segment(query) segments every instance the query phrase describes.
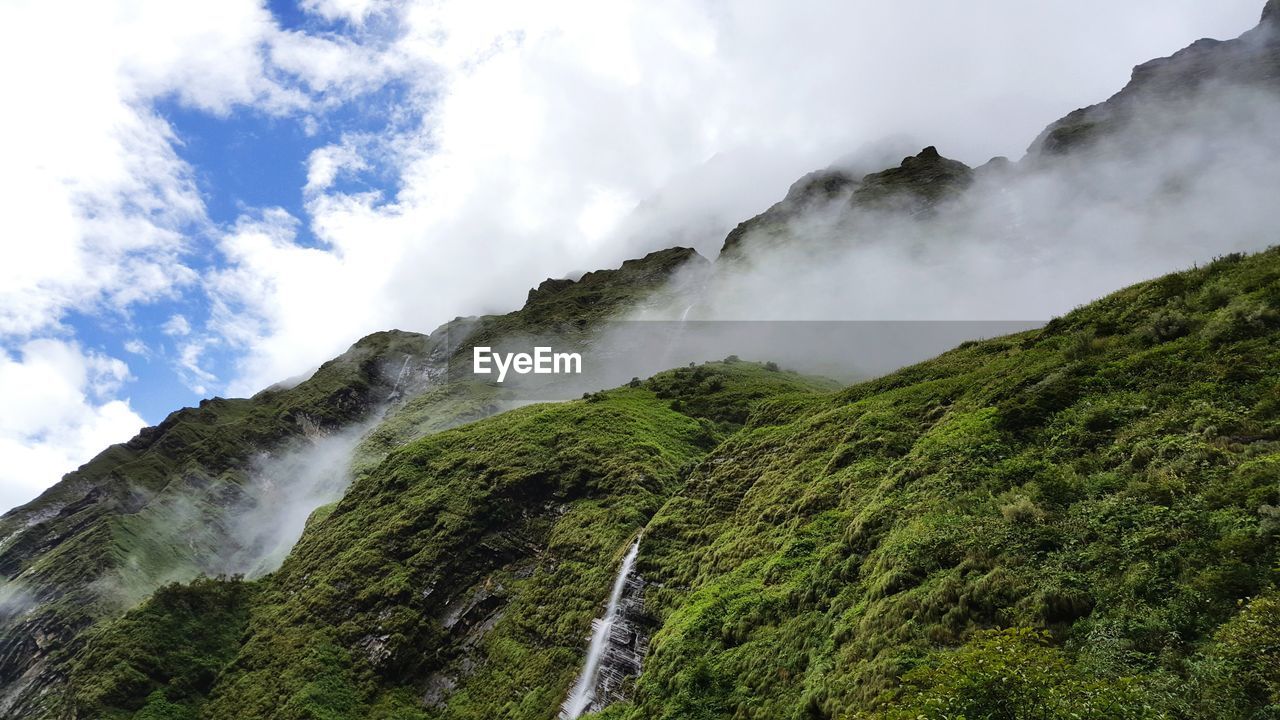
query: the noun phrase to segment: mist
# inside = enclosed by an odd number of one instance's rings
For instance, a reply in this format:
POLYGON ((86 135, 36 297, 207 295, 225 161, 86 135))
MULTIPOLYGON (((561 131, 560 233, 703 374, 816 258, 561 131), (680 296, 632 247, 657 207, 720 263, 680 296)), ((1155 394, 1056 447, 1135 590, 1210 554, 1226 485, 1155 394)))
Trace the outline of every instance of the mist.
MULTIPOLYGON (((813 201, 788 219, 783 229, 745 235, 735 252, 712 263, 688 263, 661 291, 589 339, 555 335, 509 338, 497 349, 518 352, 539 345, 584 348, 584 374, 573 378, 529 379, 506 383, 524 401, 563 399, 690 363, 735 356, 851 383, 936 356, 961 343, 1024 331, 1131 284, 1192 267, 1229 253, 1261 251, 1277 242, 1280 225, 1280 132, 1280 97, 1267 90, 1215 83, 1184 99, 1145 98, 1134 109, 1135 121, 1100 137, 1099 142, 1063 155, 1031 154, 1017 163, 995 162, 975 169, 968 189, 934 207, 879 208, 851 202, 853 189, 813 201)), ((855 177, 884 167, 884 155, 902 147, 893 139, 842 158, 831 168, 855 177)))
POLYGON ((34 600, 20 584, 13 581, 5 580, 0 582, 0 623, 6 623, 21 615, 34 606, 34 600))
POLYGON ((1263 250, 1276 242, 1280 218, 1280 174, 1280 102, 1273 94, 1223 85, 1208 89, 1196 98, 1143 115, 1143 122, 1107 138, 1090 150, 1056 158, 1029 157, 1018 164, 978 169, 972 186, 957 199, 931 212, 912 214, 852 207, 847 193, 816 204, 789 221, 782 237, 746 236, 741 257, 718 262, 713 272, 695 268, 674 282, 682 288, 665 303, 636 313, 636 319, 815 321, 1044 321, 1133 283, 1203 263, 1223 254, 1263 250))
MULTIPOLYGON (((364 436, 377 422, 371 421, 352 426, 336 432, 309 437, 282 451, 258 455, 250 467, 244 493, 235 505, 226 511, 227 535, 235 541, 235 546, 220 554, 222 565, 216 570, 227 575, 239 574, 252 578, 277 570, 302 534, 308 520, 317 509, 339 500, 352 480, 351 464, 357 447, 364 436)), ((377 411, 372 417, 381 419, 382 413, 377 411)))

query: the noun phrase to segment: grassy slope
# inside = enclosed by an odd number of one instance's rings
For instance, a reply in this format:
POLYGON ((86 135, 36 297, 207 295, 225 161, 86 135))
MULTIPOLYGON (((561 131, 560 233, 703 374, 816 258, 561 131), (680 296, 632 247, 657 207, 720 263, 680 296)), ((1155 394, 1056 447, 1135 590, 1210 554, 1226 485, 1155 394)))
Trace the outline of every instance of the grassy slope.
MULTIPOLYGON (((457 688, 434 713, 450 717, 543 716, 553 713, 578 666, 585 635, 611 580, 619 549, 679 487, 683 473, 737 426, 747 404, 782 393, 828 388, 826 384, 744 363, 710 365, 663 374, 644 387, 619 389, 569 403, 528 407, 417 441, 392 455, 374 472, 359 479, 329 516, 313 524, 281 571, 263 582, 246 641, 216 687, 205 717, 428 717, 417 698, 445 677, 457 688), (679 412, 663 397, 682 387, 679 412)), ((72 676, 79 718, 110 712, 126 718, 145 698, 121 685, 138 673, 122 673, 103 659, 119 659, 122 636, 136 636, 126 646, 147 648, 128 662, 151 680, 147 690, 171 686, 168 658, 186 652, 184 643, 152 644, 149 630, 135 619, 148 613, 146 606, 98 634, 72 676), (117 698, 105 707, 99 698, 117 698)), ((170 707, 171 698, 156 696, 172 717, 185 717, 204 696, 188 693, 191 702, 170 707)), ((225 665, 229 658, 218 654, 204 664, 225 665)))
MULTIPOLYGON (((642 301, 663 284, 668 274, 697 254, 677 247, 625 263, 621 268, 590 273, 577 282, 562 281, 556 291, 536 293, 522 310, 496 317, 458 319, 430 336, 396 331, 373 334, 293 388, 272 388, 245 400, 214 399, 175 413, 126 444, 111 447, 35 501, 0 518, 0 592, 40 602, 36 613, 0 617, 0 717, 37 714, 43 688, 61 673, 43 666, 45 658, 62 663, 86 625, 136 603, 165 582, 220 570, 224 556, 235 549, 233 537, 226 536, 224 509, 244 494, 248 465, 258 452, 285 447, 313 430, 330 431, 358 422, 386 401, 404 368, 441 375, 454 354, 466 355, 468 342, 556 330, 569 322, 584 338, 595 322, 642 301)), ((390 450, 417 437, 491 414, 502 405, 503 392, 483 383, 458 383, 402 399, 357 449, 352 468, 356 476, 371 471, 390 450)))
MULTIPOLYGON (((38 606, 33 612, 0 617, 0 696, 33 680, 42 659, 55 655, 84 627, 99 617, 118 612, 171 578, 190 578, 220 561, 219 552, 235 545, 219 526, 201 520, 217 516, 218 506, 235 502, 249 478, 245 472, 253 454, 301 439, 309 429, 338 427, 361 418, 380 402, 389 389, 382 367, 388 358, 423 353, 426 336, 389 331, 367 337, 342 356, 322 366, 310 379, 290 389, 271 389, 245 400, 214 399, 171 414, 158 426, 144 430, 130 442, 110 447, 33 502, 7 513, 0 522, 0 587, 11 587, 38 606), (175 523, 173 509, 180 507, 184 523, 175 523)), ((0 716, 7 711, 0 701, 0 716)))
POLYGON ((891 717, 1145 717, 1167 712, 1184 717, 1244 718, 1280 702, 1275 591, 1280 459, 1280 251, 1251 257, 1233 258, 1124 290, 1028 334, 964 346, 939 358, 831 396, 770 403, 693 473, 684 491, 662 509, 648 527, 639 572, 664 586, 648 599, 662 619, 633 703, 609 708, 609 719, 849 717, 894 704, 891 717), (1000 662, 1038 674, 1018 695, 1006 676, 978 672, 1000 662), (991 626, 1048 629, 1054 648, 1034 634, 976 635, 991 626), (897 679, 914 668, 911 691, 898 690, 897 679), (1098 689, 1086 681, 1094 677, 1120 679, 1098 689), (1258 594, 1248 619, 1240 611, 1258 594))
MULTIPOLYGON (((315 525, 255 608, 247 642, 219 681, 201 718, 551 718, 578 668, 588 627, 628 539, 645 528, 638 568, 647 581, 646 607, 657 630, 632 698, 601 713, 608 718, 1029 718, 1271 718, 1280 702, 1280 597, 1276 596, 1280 490, 1280 251, 1274 250, 1143 283, 1078 310, 1039 331, 964 346, 933 360, 837 393, 777 393, 751 364, 718 364, 663 374, 646 383, 567 404, 526 408, 416 442, 359 482, 331 516, 315 525), (743 401, 754 408, 741 428, 743 401)), ((96 684, 101 668, 84 667, 81 682, 96 684)))
POLYGON ((75 686, 74 704, 78 717, 114 720, 135 717, 157 719, 195 717, 192 708, 202 699, 223 667, 234 656, 249 621, 249 609, 258 594, 258 585, 236 579, 200 579, 188 585, 169 585, 156 592, 145 605, 116 621, 91 630, 78 662, 80 666, 96 668, 100 673, 93 682, 75 686))

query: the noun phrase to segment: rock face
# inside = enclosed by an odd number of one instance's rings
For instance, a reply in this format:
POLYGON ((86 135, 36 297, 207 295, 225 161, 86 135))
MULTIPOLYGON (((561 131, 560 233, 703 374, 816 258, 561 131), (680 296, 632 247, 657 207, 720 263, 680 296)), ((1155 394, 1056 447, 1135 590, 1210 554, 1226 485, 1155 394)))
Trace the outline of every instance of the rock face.
POLYGON ((828 208, 841 212, 872 211, 894 211, 914 214, 930 211, 941 203, 959 194, 973 182, 973 170, 961 162, 943 157, 934 146, 924 148, 918 155, 904 158, 899 166, 855 179, 842 170, 833 168, 809 174, 793 185, 784 199, 763 213, 740 224, 727 236, 720 257, 730 259, 739 256, 748 237, 760 237, 762 241, 783 240, 788 236, 788 223, 812 211, 828 208))
POLYGON ((371 335, 291 389, 267 389, 249 400, 213 399, 174 413, 126 443, 108 448, 34 501, 0 517, 0 587, 17 588, 26 601, 20 612, 0 616, 0 716, 36 717, 34 705, 57 676, 45 660, 73 646, 80 631, 99 618, 120 612, 166 582, 226 572, 250 572, 233 564, 255 550, 228 520, 231 514, 255 509, 265 477, 253 472, 257 459, 310 441, 364 419, 386 401, 407 366, 419 369, 431 346, 426 335, 393 331, 371 335))
POLYGON ((941 156, 936 147, 925 147, 917 156, 905 158, 899 167, 866 176, 853 194, 852 201, 855 206, 886 208, 914 212, 928 209, 948 198, 957 195, 971 184, 974 172, 964 163, 941 156))
POLYGON ((578 280, 549 278, 530 291, 521 313, 539 318, 552 317, 569 307, 587 311, 593 306, 600 306, 605 309, 614 309, 611 300, 616 300, 622 293, 631 294, 660 288, 677 271, 688 266, 704 266, 708 261, 691 248, 675 247, 649 253, 642 258, 627 260, 617 269, 599 270, 583 274, 578 280))
POLYGON ((640 540, 634 540, 620 568, 604 614, 593 623, 593 634, 581 672, 561 710, 560 720, 575 720, 583 714, 596 712, 615 702, 625 699, 625 685, 628 680, 639 676, 644 656, 648 648, 647 634, 642 624, 644 582, 635 569, 635 561, 640 549, 640 540))
POLYGON ((640 675, 644 657, 648 651, 648 631, 644 621, 643 593, 645 585, 643 579, 638 573, 633 572, 627 577, 618 611, 618 616, 610 631, 601 663, 592 701, 587 708, 587 712, 596 712, 616 702, 626 699, 627 683, 640 675))
POLYGON ((1200 93, 1215 89, 1234 88, 1280 90, 1280 2, 1270 0, 1264 9, 1260 25, 1236 39, 1225 41, 1202 39, 1171 56, 1150 61, 1134 68, 1130 81, 1122 90, 1105 102, 1075 111, 1049 126, 1030 146, 1029 155, 1033 157, 1052 157, 1087 148, 1109 135, 1130 124, 1155 120, 1160 124, 1176 121, 1180 103, 1193 99, 1200 93))

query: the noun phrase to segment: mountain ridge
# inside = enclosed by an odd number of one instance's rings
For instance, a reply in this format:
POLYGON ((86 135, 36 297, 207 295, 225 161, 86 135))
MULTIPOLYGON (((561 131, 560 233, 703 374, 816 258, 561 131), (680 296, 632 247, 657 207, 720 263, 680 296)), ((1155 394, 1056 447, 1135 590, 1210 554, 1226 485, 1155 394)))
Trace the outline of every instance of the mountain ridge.
MULTIPOLYGON (((557 531, 572 536, 580 532, 561 525, 556 508, 531 505, 526 514, 507 507, 515 527, 524 528, 511 537, 494 539, 495 558, 482 558, 485 571, 449 580, 455 593, 468 594, 461 614, 475 613, 459 630, 460 636, 425 629, 397 614, 397 627, 411 628, 420 642, 443 654, 429 676, 415 677, 404 687, 393 686, 403 668, 394 668, 390 680, 377 674, 387 669, 373 659, 388 650, 392 659, 407 653, 407 638, 394 638, 395 632, 344 634, 336 644, 330 636, 308 647, 354 676, 325 676, 347 695, 321 698, 330 706, 306 702, 298 667, 278 667, 275 674, 262 654, 273 643, 313 643, 316 638, 280 631, 273 607, 261 610, 259 592, 291 575, 255 584, 245 593, 214 581, 193 586, 191 592, 165 585, 168 579, 189 579, 199 573, 214 574, 221 568, 209 558, 235 557, 223 546, 235 532, 216 511, 208 523, 200 519, 226 501, 226 494, 244 494, 254 487, 253 463, 262 452, 280 454, 338 434, 338 430, 379 416, 382 424, 354 446, 353 476, 361 493, 405 483, 405 477, 429 478, 417 461, 436 468, 431 472, 448 477, 460 467, 496 473, 502 462, 478 463, 458 454, 456 466, 431 466, 435 458, 416 455, 424 440, 459 423, 467 425, 507 408, 506 397, 491 386, 440 387, 434 383, 450 378, 450 365, 469 344, 556 332, 573 339, 585 339, 596 325, 664 290, 669 280, 684 267, 707 268, 707 261, 688 248, 673 248, 625 262, 619 269, 587 273, 577 280, 549 279, 531 289, 523 307, 506 315, 458 318, 427 335, 392 331, 365 336, 343 355, 321 367, 311 378, 290 387, 273 386, 244 401, 215 398, 176 412, 127 443, 109 448, 36 500, 0 516, 0 573, 6 580, 0 602, 0 716, 51 717, 81 702, 92 713, 107 708, 123 719, 151 705, 150 694, 161 690, 152 710, 172 705, 183 713, 209 700, 216 712, 256 712, 262 717, 304 717, 325 707, 352 707, 391 717, 417 717, 413 694, 429 683, 438 702, 425 717, 491 717, 494 712, 516 713, 516 705, 495 706, 477 693, 481 682, 496 686, 529 679, 501 664, 469 674, 458 669, 485 639, 471 632, 492 622, 496 593, 477 584, 489 579, 506 587, 525 587, 537 597, 556 594, 519 575, 529 569, 528 547, 553 547, 557 531), (212 681, 201 677, 199 691, 149 681, 113 690, 119 697, 78 690, 67 706, 56 694, 78 672, 93 689, 103 674, 102 658, 115 658, 109 650, 135 641, 117 621, 98 626, 94 647, 108 651, 103 655, 83 654, 81 630, 103 619, 119 618, 122 611, 160 585, 170 588, 138 612, 159 611, 151 621, 169 623, 187 602, 204 603, 207 594, 223 598, 264 645, 213 642, 209 652, 231 664, 232 676, 223 677, 224 664, 219 663, 212 681), (177 527, 193 531, 176 543, 174 527, 155 535, 158 518, 186 517, 188 498, 212 498, 197 504, 202 514, 177 527), (299 704, 271 713, 271 701, 254 694, 273 683, 283 683, 299 704), (129 573, 129 596, 122 599, 104 591, 103 576, 118 572, 129 573), (241 675, 251 660, 259 663, 250 680, 241 675), (150 688, 143 697, 136 694, 143 685, 150 688), (384 707, 368 707, 369 697, 384 707), (235 427, 234 435, 223 434, 225 427, 235 427), (112 703, 123 701, 133 710, 112 703)), ((572 665, 569 642, 590 618, 591 593, 599 594, 603 561, 643 521, 671 531, 664 551, 662 533, 654 534, 653 554, 641 558, 641 571, 663 579, 654 585, 656 615, 646 620, 669 639, 654 643, 655 653, 674 653, 688 663, 690 674, 670 662, 671 655, 657 655, 657 671, 626 688, 634 699, 604 712, 604 717, 750 717, 802 706, 812 717, 824 717, 855 702, 871 708, 879 701, 860 690, 806 685, 800 698, 793 687, 756 705, 715 683, 733 682, 734 674, 715 670, 736 667, 731 650, 752 631, 726 625, 718 639, 697 623, 711 623, 705 607, 686 606, 674 598, 695 580, 707 580, 700 591, 717 602, 746 603, 746 621, 771 611, 734 596, 725 601, 723 578, 700 578, 678 559, 671 548, 687 543, 691 556, 707 556, 712 567, 733 555, 735 538, 721 556, 695 544, 700 532, 713 532, 722 510, 741 507, 753 490, 730 491, 747 480, 728 473, 740 460, 733 452, 709 454, 720 441, 750 447, 752 434, 798 433, 781 430, 806 417, 818 384, 766 368, 723 362, 723 367, 695 368, 662 374, 632 387, 591 396, 560 415, 541 409, 511 416, 511 423, 523 418, 532 424, 520 432, 536 433, 539 417, 562 430, 532 452, 535 457, 557 457, 576 423, 598 423, 601 415, 640 436, 659 426, 663 446, 693 466, 657 466, 651 458, 626 456, 627 477, 661 475, 666 501, 658 502, 659 492, 641 500, 622 485, 626 502, 645 505, 608 533, 610 540, 569 546, 577 553, 589 546, 594 568, 579 568, 585 593, 575 601, 571 620, 551 618, 562 664, 543 665, 542 689, 519 711, 544 716, 558 683, 572 665), (715 663, 682 645, 678 634, 698 630, 716 658, 715 663), (706 516, 689 516, 679 502, 701 507, 706 516), (688 533, 674 526, 682 523, 704 529, 688 533), (705 500, 687 492, 703 491, 705 500), (696 690, 711 700, 698 701, 696 690)), ((1224 42, 1201 41, 1175 55, 1138 66, 1128 86, 1104 103, 1073 112, 1045 129, 1021 164, 1087 152, 1096 141, 1132 119, 1133 98, 1177 96, 1217 80, 1269 88, 1280 76, 1280 44, 1276 43, 1277 0, 1269 0, 1260 26, 1238 39, 1224 42)), ((975 170, 928 147, 895 167, 857 178, 834 168, 809 174, 793 185, 784 199, 764 213, 742 223, 726 237, 717 267, 730 264, 748 250, 746 240, 782 235, 789 221, 822 204, 843 202, 856 209, 923 215, 935 213, 960 196, 986 167, 975 170)), ((1253 342, 1273 330, 1275 309, 1265 277, 1248 302, 1238 301, 1239 288, 1224 288, 1225 305, 1191 305, 1186 273, 1143 285, 1175 307, 1163 315, 1144 304, 1133 312, 1145 318, 1141 342, 1152 341, 1157 349, 1193 337, 1215 322, 1223 334, 1223 348, 1239 342, 1253 342)), ((1046 328, 1047 337, 1057 344, 1053 362, 1065 365, 1020 389, 1026 403, 1000 406, 998 432, 1017 432, 1023 423, 1039 423, 1071 408, 1058 404, 1078 399, 1079 383, 1093 376, 1077 367, 1118 335, 1113 325, 1129 323, 1125 318, 1085 327, 1069 317, 1046 328)), ((918 417, 894 417, 884 408, 871 422, 884 422, 881 437, 872 433, 829 457, 823 456, 822 468, 836 473, 859 462, 857 452, 888 453, 882 460, 895 461, 894 430, 910 426, 918 417)), ((932 365, 909 368, 882 381, 850 389, 840 401, 855 405, 862 394, 888 395, 898 388, 946 381, 945 372, 935 377, 928 368, 947 369, 949 354, 932 365)), ((554 492, 569 493, 591 518, 607 509, 588 506, 602 498, 576 494, 595 481, 587 457, 612 458, 605 445, 595 445, 565 461, 579 477, 554 492)), ((349 506, 362 500, 358 493, 332 505, 321 505, 302 535, 309 543, 351 520, 349 506)), ((1061 595, 1046 599, 1037 621, 1050 626, 1064 618, 1079 622, 1088 603, 1066 588, 1061 595)), ((1038 523, 1050 501, 1025 487, 1021 497, 1007 497, 1010 516, 1038 523)), ((901 659, 858 672, 877 693, 894 693, 892 678, 906 663, 901 659)), ((990 352, 992 357, 1013 355, 1036 334, 960 349, 960 355, 990 352)), ((382 581, 360 592, 362 597, 384 604, 409 592, 403 583, 395 588, 382 581)), ((791 508, 790 501, 828 503, 831 489, 796 487, 797 497, 778 500, 778 508, 791 508)), ((866 543, 876 530, 855 517, 850 544, 866 543)), ((405 515, 392 530, 409 534, 392 538, 397 543, 421 542, 405 528, 419 521, 405 515)), ((783 447, 764 444, 761 451, 798 457, 800 467, 817 461, 783 447)), ((1017 646, 1038 662, 1044 659, 1036 640, 1023 637, 1017 646)), ((1088 416, 1081 422, 1102 424, 1092 432, 1113 432, 1116 418, 1088 416)), ((759 554, 750 561, 794 573, 783 556, 770 560, 759 554)), ((907 581, 890 573, 877 581, 886 584, 875 593, 896 594, 897 584, 907 581)), ((793 519, 807 516, 766 508, 759 515, 793 519)), ((766 688, 759 667, 745 667, 743 674, 766 688)), ((283 599, 277 603, 299 620, 306 613, 283 599)), ((498 636, 518 645, 519 634, 504 625, 498 636)), ((812 421, 813 436, 833 440, 819 421, 812 421)), ((980 431, 992 430, 993 417, 974 417, 980 431)), ((933 676, 916 688, 925 695, 940 680, 933 676)), ((526 480, 539 487, 549 478, 534 471, 526 480)), ((950 642, 963 639, 954 627, 939 636, 950 642)), ((1245 263, 1273 263, 1274 250, 1245 263)), ((126 616, 134 628, 148 625, 135 612, 126 616)), ((952 401, 919 411, 948 413, 952 401)), ((745 535, 745 544, 774 542, 766 537, 745 535)), ((319 591, 316 608, 334 600, 329 593, 319 591)), ((1263 430, 1237 427, 1243 433, 1228 437, 1246 438, 1263 430)), ((309 555, 313 564, 332 559, 333 553, 309 555)), ((920 637, 910 637, 912 652, 924 652, 920 637)), ((520 594, 509 590, 503 602, 524 602, 520 594)), ((1138 343, 1137 330, 1131 328, 1123 343, 1138 343)), ((1262 381, 1223 375, 1226 383, 1262 381)), ((479 438, 499 424, 472 429, 479 438)), ((475 496, 480 504, 498 502, 482 494, 475 496)), ((1265 581, 1252 578, 1250 588, 1265 588, 1265 581)), ((768 587, 768 578, 752 577, 751 582, 768 587)), ((980 656, 987 646, 964 646, 980 656)), ((830 540, 827 528, 816 528, 817 535, 830 540)), ((1265 601, 1257 615, 1268 623, 1265 601)), ((405 608, 391 601, 392 613, 401 613, 405 608)), ((1273 442, 1268 428, 1259 442, 1273 442)), ((869 545, 856 553, 870 555, 875 549, 869 545)), ((1248 500, 1261 512, 1261 500, 1248 500)), ((1106 307, 1110 298, 1090 307, 1106 307)), ((455 442, 455 434, 438 443, 455 442)), ((374 615, 372 626, 384 623, 374 615)), ((1206 284, 1195 292, 1209 293, 1206 284)), ((1262 518, 1253 521, 1261 532, 1262 518)), ((341 625, 340 612, 331 618, 341 625)), ((532 605, 525 609, 539 618, 532 605)), ((822 582, 835 583, 830 574, 822 582)))

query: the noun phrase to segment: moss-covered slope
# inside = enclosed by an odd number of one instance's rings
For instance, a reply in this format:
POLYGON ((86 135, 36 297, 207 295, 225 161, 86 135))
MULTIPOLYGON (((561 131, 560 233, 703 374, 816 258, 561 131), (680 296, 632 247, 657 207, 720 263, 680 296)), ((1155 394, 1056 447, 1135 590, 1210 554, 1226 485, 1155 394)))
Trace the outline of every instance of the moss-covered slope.
POLYGON ((67 648, 81 629, 100 617, 121 611, 167 581, 218 571, 241 550, 240 539, 227 522, 226 509, 252 505, 254 458, 362 420, 385 402, 394 388, 395 373, 408 358, 423 359, 430 346, 425 335, 387 331, 366 338, 295 387, 268 389, 247 400, 214 399, 171 414, 158 426, 145 429, 130 442, 110 447, 34 501, 0 518, 0 585, 20 599, 0 613, 0 714, 29 715, 45 684, 57 679, 44 662, 67 648))
POLYGON ((1275 592, 1280 544, 1280 251, 1232 259, 1127 289, 1024 335, 968 345, 936 359, 831 396, 777 401, 757 409, 747 427, 720 446, 648 525, 639 571, 658 588, 647 599, 661 622, 632 703, 609 709, 608 718, 843 718, 883 711, 894 717, 1268 717, 1278 709, 1275 592), (1034 676, 1020 689, 1005 688, 1008 676, 983 670, 1000 661, 1034 676), (1032 628, 1050 633, 991 636, 979 633, 988 628, 1032 628), (899 689, 904 674, 916 690, 899 689))
MULTIPOLYGON (((557 709, 581 659, 585 636, 609 586, 619 550, 680 487, 685 472, 741 423, 753 405, 769 397, 831 388, 829 384, 752 364, 731 362, 672 371, 641 384, 562 404, 531 406, 420 440, 394 453, 373 472, 358 479, 332 513, 310 527, 281 571, 263 582, 245 643, 217 683, 203 712, 205 717, 450 717, 549 716, 557 709)), ((154 659, 130 660, 149 681, 117 669, 113 660, 150 640, 124 642, 155 609, 153 603, 96 634, 73 673, 75 717, 132 716, 154 689, 175 687, 166 667, 166 658, 185 651, 177 638, 154 647, 154 659)), ((185 704, 183 713, 204 702, 202 690, 152 697, 152 703, 185 704)), ((211 654, 209 664, 228 658, 211 654)))
POLYGON ((495 386, 456 377, 473 344, 572 329, 569 340, 586 339, 599 322, 646 300, 684 263, 701 260, 690 249, 674 248, 624 263, 620 269, 591 272, 576 282, 561 280, 556 293, 532 293, 526 307, 503 316, 457 319, 429 335, 392 331, 369 336, 295 386, 272 387, 248 399, 213 399, 175 413, 129 442, 109 448, 33 502, 5 514, 0 525, 0 717, 35 717, 42 714, 84 627, 134 605, 166 582, 226 572, 254 572, 264 566, 255 559, 265 551, 237 518, 253 517, 258 525, 272 526, 271 503, 294 503, 295 499, 272 496, 271 487, 291 482, 300 469, 289 464, 265 465, 271 458, 308 456, 316 445, 372 426, 364 438, 345 441, 333 472, 337 479, 319 495, 300 499, 318 505, 325 495, 340 495, 348 478, 343 466, 350 457, 352 477, 371 471, 393 449, 423 435, 484 417, 509 406, 509 395, 495 386))
MULTIPOLYGON (((1280 594, 1280 250, 1228 259, 1122 291, 1029 333, 972 344, 869 383, 833 392, 792 375, 744 363, 699 365, 573 403, 525 408, 413 443, 363 477, 329 517, 314 524, 282 570, 265 582, 243 643, 206 696, 192 693, 181 710, 203 718, 554 718, 582 660, 589 628, 631 538, 644 533, 637 568, 645 583, 643 623, 651 636, 641 674, 602 718, 1261 718, 1280 710, 1280 594)), ((87 698, 116 697, 117 675, 92 658, 114 657, 109 647, 97 646, 73 678, 87 698)))

